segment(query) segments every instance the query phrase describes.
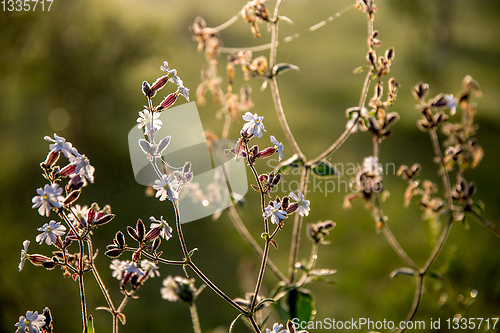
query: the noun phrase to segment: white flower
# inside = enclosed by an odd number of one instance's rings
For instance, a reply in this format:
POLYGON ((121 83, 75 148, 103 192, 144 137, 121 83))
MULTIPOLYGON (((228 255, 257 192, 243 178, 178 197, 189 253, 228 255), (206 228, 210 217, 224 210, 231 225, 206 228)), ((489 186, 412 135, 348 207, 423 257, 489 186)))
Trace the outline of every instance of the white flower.
POLYGON ((113 259, 110 265, 110 269, 112 269, 113 270, 112 275, 115 278, 119 280, 121 280, 123 275, 123 272, 126 267, 130 262, 128 261, 122 261, 118 259, 113 259))
POLYGON ((168 74, 172 73, 171 72, 170 68, 169 70, 168 62, 166 61, 164 61, 163 64, 164 65, 160 67, 160 69, 168 74))
POLYGON ((363 172, 364 172, 372 176, 379 176, 383 171, 382 165, 378 162, 378 157, 369 156, 369 157, 364 158, 363 165, 363 172))
POLYGON ((247 131, 247 129, 249 133, 253 133, 255 137, 261 138, 263 134, 263 130, 265 132, 267 131, 264 129, 264 125, 262 122, 264 118, 263 116, 259 117, 256 112, 253 116, 250 112, 246 112, 242 117, 242 119, 248 122, 243 126, 243 131, 247 131))
POLYGON ((169 275, 168 277, 164 279, 162 283, 164 287, 160 288, 161 297, 171 302, 176 302, 179 298, 176 292, 178 290, 178 286, 173 277, 173 276, 169 275))
POLYGON ((273 326, 272 330, 266 328, 266 333, 289 333, 289 331, 287 330, 282 330, 280 329, 284 326, 281 324, 275 323, 273 326))
POLYGON ((267 218, 271 217, 271 222, 276 224, 280 222, 280 220, 281 220, 285 219, 287 214, 285 210, 280 210, 281 206, 281 202, 272 201, 265 209, 265 212, 263 213, 263 217, 267 219, 267 218))
POLYGON ((32 208, 36 208, 39 207, 38 211, 41 216, 49 216, 51 207, 58 208, 62 207, 62 205, 64 198, 61 194, 63 190, 59 185, 54 183, 50 185, 46 184, 43 189, 38 187, 37 192, 38 196, 33 197, 32 200, 33 204, 32 208))
POLYGON ((27 250, 30 243, 30 241, 29 240, 25 240, 23 243, 23 249, 21 250, 21 254, 19 266, 18 265, 19 271, 23 271, 22 270, 24 266, 27 254, 27 250))
POLYGON ((38 315, 38 312, 26 311, 26 317, 23 316, 19 317, 19 322, 14 325, 19 328, 17 328, 16 333, 21 333, 26 332, 27 329, 29 333, 40 333, 40 327, 45 325, 45 315, 38 315))
POLYGON ((272 134, 270 137, 272 143, 278 148, 279 160, 280 162, 283 157, 283 153, 282 152, 284 148, 282 143, 277 141, 275 137, 272 134))
POLYGON ((155 184, 153 185, 153 189, 157 190, 156 197, 160 197, 159 201, 164 201, 167 197, 172 201, 178 198, 178 194, 177 189, 179 186, 178 182, 174 179, 172 175, 163 174, 161 180, 155 180, 155 184))
POLYGON ((71 214, 70 213, 69 218, 73 223, 73 225, 79 226, 80 225, 86 225, 88 214, 89 209, 87 205, 83 206, 81 206, 77 204, 73 206, 72 211, 75 214, 71 214), (76 219, 75 217, 76 214, 76 219))
POLYGON ((188 102, 189 100, 189 89, 181 85, 181 86, 178 87, 179 94, 183 96, 188 102))
POLYGON ((144 110, 141 112, 139 112, 139 118, 137 118, 138 126, 139 130, 140 129, 144 127, 144 135, 148 135, 152 134, 157 131, 161 128, 162 122, 159 118, 161 113, 157 112, 152 114, 149 110, 144 110))
POLYGON ((310 201, 304 199, 304 195, 298 191, 298 197, 295 193, 291 192, 289 195, 289 197, 296 201, 297 201, 298 207, 298 211, 299 215, 304 216, 308 216, 310 208, 309 205, 310 205, 310 201))
POLYGON ((66 142, 66 139, 63 137, 61 137, 54 133, 54 139, 48 136, 43 137, 47 141, 55 142, 54 143, 49 145, 49 149, 55 152, 60 151, 68 158, 78 154, 77 150, 74 148, 70 142, 66 142))
POLYGON ((148 274, 150 278, 154 278, 156 276, 160 276, 160 274, 158 266, 154 263, 148 260, 145 259, 141 261, 140 265, 143 271, 144 271, 148 274))
POLYGON ((452 116, 456 114, 456 108, 458 104, 453 94, 446 94, 444 97, 446 101, 446 105, 450 111, 450 113, 452 116))
POLYGON ((135 274, 138 276, 144 276, 145 274, 141 269, 137 267, 136 263, 132 262, 128 262, 124 264, 123 273, 126 275, 131 275, 135 274))
POLYGON ((44 240, 48 246, 56 243, 57 236, 61 236, 65 234, 66 227, 62 225, 60 224, 62 223, 51 220, 48 224, 46 223, 41 227, 36 230, 43 232, 36 236, 36 242, 42 244, 44 240))
POLYGON ((93 176, 95 169, 90 163, 89 159, 84 155, 81 155, 77 156, 73 156, 69 158, 70 164, 75 165, 75 169, 74 174, 79 174, 82 178, 84 177, 90 181, 92 184, 94 181, 94 176, 93 176))
POLYGON ((151 223, 150 228, 151 229, 157 228, 159 227, 162 229, 160 235, 160 236, 166 240, 170 239, 172 236, 172 232, 173 230, 163 218, 163 216, 160 217, 160 220, 156 220, 152 215, 149 220, 156 223, 151 223))

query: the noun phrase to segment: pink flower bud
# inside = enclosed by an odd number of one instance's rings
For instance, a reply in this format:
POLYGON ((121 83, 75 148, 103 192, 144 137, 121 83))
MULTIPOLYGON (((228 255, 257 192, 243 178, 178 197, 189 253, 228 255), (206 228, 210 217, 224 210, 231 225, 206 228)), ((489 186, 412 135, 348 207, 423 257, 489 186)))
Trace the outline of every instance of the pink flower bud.
POLYGON ((41 266, 44 262, 49 261, 51 261, 52 260, 48 257, 38 254, 31 254, 33 255, 29 255, 28 258, 33 265, 37 266, 41 266))
POLYGON ((144 241, 147 242, 154 240, 159 236, 161 232, 161 228, 159 227, 158 227, 150 230, 146 235, 144 241))
POLYGON ((55 162, 59 159, 60 155, 60 151, 50 151, 47 156, 46 161, 45 159, 44 166, 47 167, 52 167, 55 162))

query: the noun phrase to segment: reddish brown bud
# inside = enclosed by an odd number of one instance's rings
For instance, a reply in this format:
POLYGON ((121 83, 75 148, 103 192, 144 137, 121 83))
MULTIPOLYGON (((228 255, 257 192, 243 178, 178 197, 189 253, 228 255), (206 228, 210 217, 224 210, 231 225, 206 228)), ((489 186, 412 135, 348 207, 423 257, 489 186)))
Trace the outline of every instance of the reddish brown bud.
POLYGON ((174 104, 177 98, 177 94, 175 93, 171 93, 165 98, 155 110, 158 111, 164 110, 174 104))
POLYGON ((101 217, 96 219, 95 223, 93 223, 97 226, 103 225, 111 221, 115 216, 114 214, 105 214, 101 217))
POLYGON ((256 158, 266 158, 271 156, 279 149, 275 147, 270 147, 265 149, 264 150, 259 152, 256 156, 256 158))
POLYGON ((38 254, 32 254, 28 256, 28 258, 33 265, 37 266, 41 266, 44 262, 49 261, 51 261, 52 260, 48 257, 38 254))
POLYGON ((298 208, 298 203, 295 202, 288 206, 286 210, 287 214, 287 215, 292 213, 296 211, 298 208))
POLYGON ((152 96, 153 98, 157 91, 164 87, 165 85, 168 81, 168 76, 166 75, 157 79, 153 84, 150 89, 151 89, 151 98, 152 96))
POLYGON ((150 230, 146 235, 144 241, 147 242, 154 240, 159 236, 161 232, 161 228, 159 227, 158 227, 150 230))
POLYGON ((45 167, 52 167, 59 158, 60 156, 60 151, 53 151, 53 150, 49 152, 44 163, 43 163, 45 167))
POLYGON ((66 166, 59 172, 60 176, 65 177, 66 177, 74 173, 75 171, 76 165, 70 164, 69 164, 66 166))
POLYGON ((71 204, 78 199, 79 195, 80 195, 81 191, 77 190, 74 190, 65 198, 64 203, 65 206, 71 204))

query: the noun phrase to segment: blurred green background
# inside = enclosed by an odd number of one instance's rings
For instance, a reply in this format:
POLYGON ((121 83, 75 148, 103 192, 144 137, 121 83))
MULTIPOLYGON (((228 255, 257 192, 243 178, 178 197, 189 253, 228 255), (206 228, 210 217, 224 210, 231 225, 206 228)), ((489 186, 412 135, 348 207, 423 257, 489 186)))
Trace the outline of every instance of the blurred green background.
MULTIPOLYGON (((17 269, 21 244, 26 239, 33 241, 28 252, 50 254, 48 247, 35 244, 36 228, 49 221, 30 208, 35 189, 45 184, 38 167, 49 149, 43 135, 60 134, 88 156, 95 167, 95 184, 88 186, 79 200, 79 204, 110 204, 117 218, 96 232, 93 240, 101 251, 96 263, 116 303, 121 300, 117 282, 111 275, 103 250, 116 232, 134 224, 137 218, 164 215, 172 226, 174 222, 171 205, 146 196, 143 187, 134 182, 126 139, 145 101, 140 89, 142 80, 154 81, 160 74, 159 67, 164 59, 178 71, 193 98, 205 60, 197 51, 188 27, 198 15, 204 16, 209 26, 217 26, 238 12, 246 1, 199 0, 177 1, 142 0, 54 1, 50 12, 0 12, 0 200, 1 206, 0 241, 0 332, 13 332, 19 316, 28 311, 51 307, 57 332, 79 332, 81 324, 77 282, 63 278, 58 268, 51 272, 28 264, 20 274, 17 269)), ((375 27, 380 32, 381 48, 395 47, 396 55, 390 74, 402 84, 394 110, 402 115, 390 138, 381 145, 381 161, 397 165, 419 162, 424 166, 420 177, 438 181, 428 136, 414 126, 418 117, 411 94, 412 85, 421 80, 430 84, 431 94, 459 92, 462 78, 468 73, 480 83, 483 96, 478 102, 479 141, 486 153, 479 167, 465 175, 479 185, 476 197, 486 204, 486 218, 500 225, 498 149, 500 142, 499 79, 500 41, 500 3, 495 1, 428 1, 378 0, 375 27)), ((358 103, 364 75, 352 75, 353 69, 366 63, 366 16, 352 8, 314 33, 307 28, 352 5, 354 1, 316 1, 296 0, 284 2, 281 14, 293 19, 294 25, 281 24, 280 39, 298 32, 301 37, 278 47, 278 61, 299 65, 301 73, 289 72, 278 78, 284 107, 292 130, 307 157, 313 157, 332 143, 345 128, 345 109, 358 103)), ((304 223, 333 219, 338 225, 329 238, 332 244, 320 248, 318 266, 338 269, 334 285, 318 284, 310 287, 317 296, 317 319, 332 318, 339 320, 362 318, 401 321, 410 308, 415 286, 412 277, 389 278, 390 271, 403 265, 382 236, 376 234, 373 221, 358 201, 350 211, 342 209, 343 192, 325 194, 318 191, 310 194, 311 212, 304 223)), ((445 247, 432 268, 444 276, 440 283, 429 281, 416 320, 445 319, 460 313, 467 318, 500 316, 500 241, 472 220, 469 230, 455 224, 445 247), (479 295, 469 307, 457 301, 459 295, 467 295, 475 288, 479 295), (437 301, 444 293, 449 297, 443 305, 437 301)), ((242 297, 254 287, 259 261, 225 215, 215 222, 208 218, 184 225, 187 246, 199 248, 194 258, 200 268, 231 297, 242 297)), ((126 308, 127 324, 120 332, 192 332, 187 305, 171 303, 160 298, 161 279, 169 275, 183 275, 180 267, 161 267, 162 277, 150 280, 126 308)), ((402 196, 407 184, 391 174, 384 185, 392 194, 383 207, 395 236, 418 265, 422 265, 435 243, 435 227, 421 220, 421 211, 413 205, 404 209, 402 196)), ((203 331, 226 330, 237 313, 207 288, 197 300, 203 331)), ((255 112, 265 116, 266 131, 285 141, 274 111, 269 90, 259 92, 261 80, 250 80, 255 112)), ((332 157, 331 162, 359 163, 371 153, 371 137, 365 133, 357 133, 332 157)), ((220 34, 226 47, 257 45, 268 42, 271 36, 261 24, 262 38, 255 40, 249 26, 241 20, 220 34)), ((106 304, 89 275, 87 285, 89 311, 95 318, 97 332, 111 332, 111 316, 93 308, 106 304)), ((249 192, 239 213, 257 239, 261 232, 257 193, 249 192)), ((277 238, 279 250, 271 249, 271 258, 286 273, 291 227, 290 223, 277 238)), ((198 107, 204 127, 220 134, 222 127, 210 98, 208 105, 198 107)), ((161 245, 167 258, 182 258, 176 237, 161 245)), ((265 276, 263 291, 268 293, 277 281, 270 271, 265 276)), ((304 231, 301 259, 308 258, 310 245, 304 231)), ((225 59, 222 55, 218 70, 225 76, 225 59)), ((232 128, 231 138, 236 139, 241 122, 232 128)), ((244 84, 238 68, 235 87, 244 84)), ((285 157, 290 156, 291 148, 285 144, 285 157)), ((260 172, 266 172, 265 162, 258 166, 260 172)), ((240 322, 237 331, 248 331, 240 322)))

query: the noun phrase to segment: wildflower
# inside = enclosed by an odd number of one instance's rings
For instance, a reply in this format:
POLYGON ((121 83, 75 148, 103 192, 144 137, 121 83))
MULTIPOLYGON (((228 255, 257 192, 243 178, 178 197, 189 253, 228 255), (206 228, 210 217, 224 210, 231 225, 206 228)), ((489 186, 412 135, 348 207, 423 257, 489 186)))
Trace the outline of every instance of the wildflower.
POLYGON ((262 122, 264 118, 263 116, 259 117, 256 113, 252 115, 250 112, 246 112, 245 115, 242 116, 243 120, 247 121, 247 122, 243 127, 242 131, 247 131, 247 129, 249 133, 253 133, 258 138, 262 137, 263 133, 263 131, 266 132, 264 128, 264 124, 262 122))
POLYGON ((160 235, 160 236, 166 240, 170 239, 172 236, 172 232, 173 230, 163 218, 163 216, 160 217, 160 220, 156 220, 153 215, 152 217, 151 215, 150 220, 156 223, 151 223, 150 227, 151 229, 158 228, 158 227, 162 229, 160 235))
POLYGON ((90 181, 92 184, 94 181, 94 176, 93 176, 95 169, 90 163, 89 159, 84 155, 80 155, 78 156, 74 156, 69 158, 71 165, 75 165, 75 169, 74 173, 79 175, 83 178, 84 177, 90 181))
POLYGON ((446 102, 446 108, 447 106, 450 111, 450 114, 453 115, 457 114, 456 113, 457 102, 453 94, 447 94, 443 96, 446 102))
POLYGON ((265 208, 265 212, 263 213, 263 217, 267 218, 271 217, 271 222, 277 224, 281 221, 285 219, 287 214, 285 210, 280 210, 281 206, 281 202, 273 201, 265 208))
POLYGON ((125 267, 129 264, 129 261, 122 261, 118 259, 113 259, 110 265, 110 269, 112 269, 113 270, 112 275, 112 277, 117 278, 115 279, 121 280, 125 267))
POLYGON ((140 265, 143 271, 145 271, 149 276, 149 277, 153 278, 156 276, 160 276, 160 274, 158 266, 154 263, 148 260, 145 259, 141 261, 140 265))
POLYGON ((279 160, 280 162, 283 157, 283 155, 282 151, 284 148, 282 143, 277 141, 275 137, 272 134, 270 137, 272 143, 277 147, 279 156, 279 160))
POLYGON ((38 196, 33 197, 32 200, 33 204, 32 208, 37 208, 39 206, 38 211, 41 216, 49 216, 50 211, 51 207, 58 208, 62 207, 62 203, 64 198, 61 194, 63 190, 58 184, 52 184, 50 185, 46 184, 43 189, 38 187, 37 192, 38 196))
POLYGON ((81 206, 79 204, 75 204, 77 205, 73 206, 72 211, 73 214, 69 215, 69 219, 73 222, 74 225, 79 226, 83 226, 87 225, 87 220, 89 209, 87 205, 81 206))
POLYGON ((363 165, 363 172, 364 172, 372 176, 380 176, 383 171, 383 169, 380 163, 378 163, 378 157, 369 156, 369 157, 364 158, 363 165))
POLYGON ((178 87, 179 94, 184 97, 188 102, 189 100, 189 89, 181 85, 181 86, 178 87))
POLYGON ((282 330, 280 329, 284 326, 281 324, 275 323, 273 326, 272 330, 266 328, 266 333, 288 333, 288 330, 282 330))
POLYGON ((178 194, 177 189, 179 185, 178 181, 174 179, 172 175, 163 174, 160 180, 155 180, 155 184, 153 185, 153 189, 157 190, 156 197, 160 197, 159 201, 164 201, 168 197, 172 202, 178 198, 178 194))
POLYGON ((137 118, 138 126, 139 130, 140 129, 144 127, 144 135, 148 135, 152 134, 161 128, 162 122, 159 118, 160 117, 160 113, 156 113, 152 114, 149 110, 144 110, 141 112, 139 112, 139 118, 137 118))
POLYGON ((293 200, 297 201, 298 207, 298 213, 302 216, 308 216, 310 208, 309 205, 310 205, 310 201, 304 199, 304 195, 298 191, 298 197, 295 193, 291 192, 289 195, 293 200))
POLYGON ((187 279, 183 277, 179 276, 173 277, 169 275, 168 277, 163 280, 163 287, 160 289, 161 297, 169 301, 174 302, 180 299, 186 302, 190 302, 194 299, 197 290, 194 285, 194 279, 187 279))
POLYGON ((36 230, 43 232, 41 234, 37 235, 36 240, 41 245, 45 239, 46 244, 49 245, 55 244, 58 236, 62 236, 67 228, 64 226, 60 224, 62 223, 51 220, 48 224, 46 223, 41 227, 36 230))
POLYGON ((168 74, 170 74, 174 71, 176 71, 175 69, 171 70, 169 68, 168 63, 169 62, 165 61, 163 62, 163 66, 160 67, 160 69, 168 74))
POLYGON ((29 240, 25 240, 23 243, 23 249, 21 250, 21 254, 19 266, 18 265, 19 271, 22 271, 27 255, 27 249, 30 243, 30 241, 29 240))
POLYGON ((26 332, 27 328, 29 333, 40 333, 40 328, 45 325, 45 315, 38 315, 38 312, 26 311, 26 317, 23 316, 19 317, 19 322, 14 325, 19 328, 15 332, 18 333, 26 332))
POLYGON ((55 142, 49 145, 49 149, 53 152, 61 151, 67 158, 71 157, 78 154, 77 150, 74 148, 70 142, 66 142, 66 139, 63 137, 61 137, 54 133, 54 139, 48 136, 43 137, 47 141, 55 142))

